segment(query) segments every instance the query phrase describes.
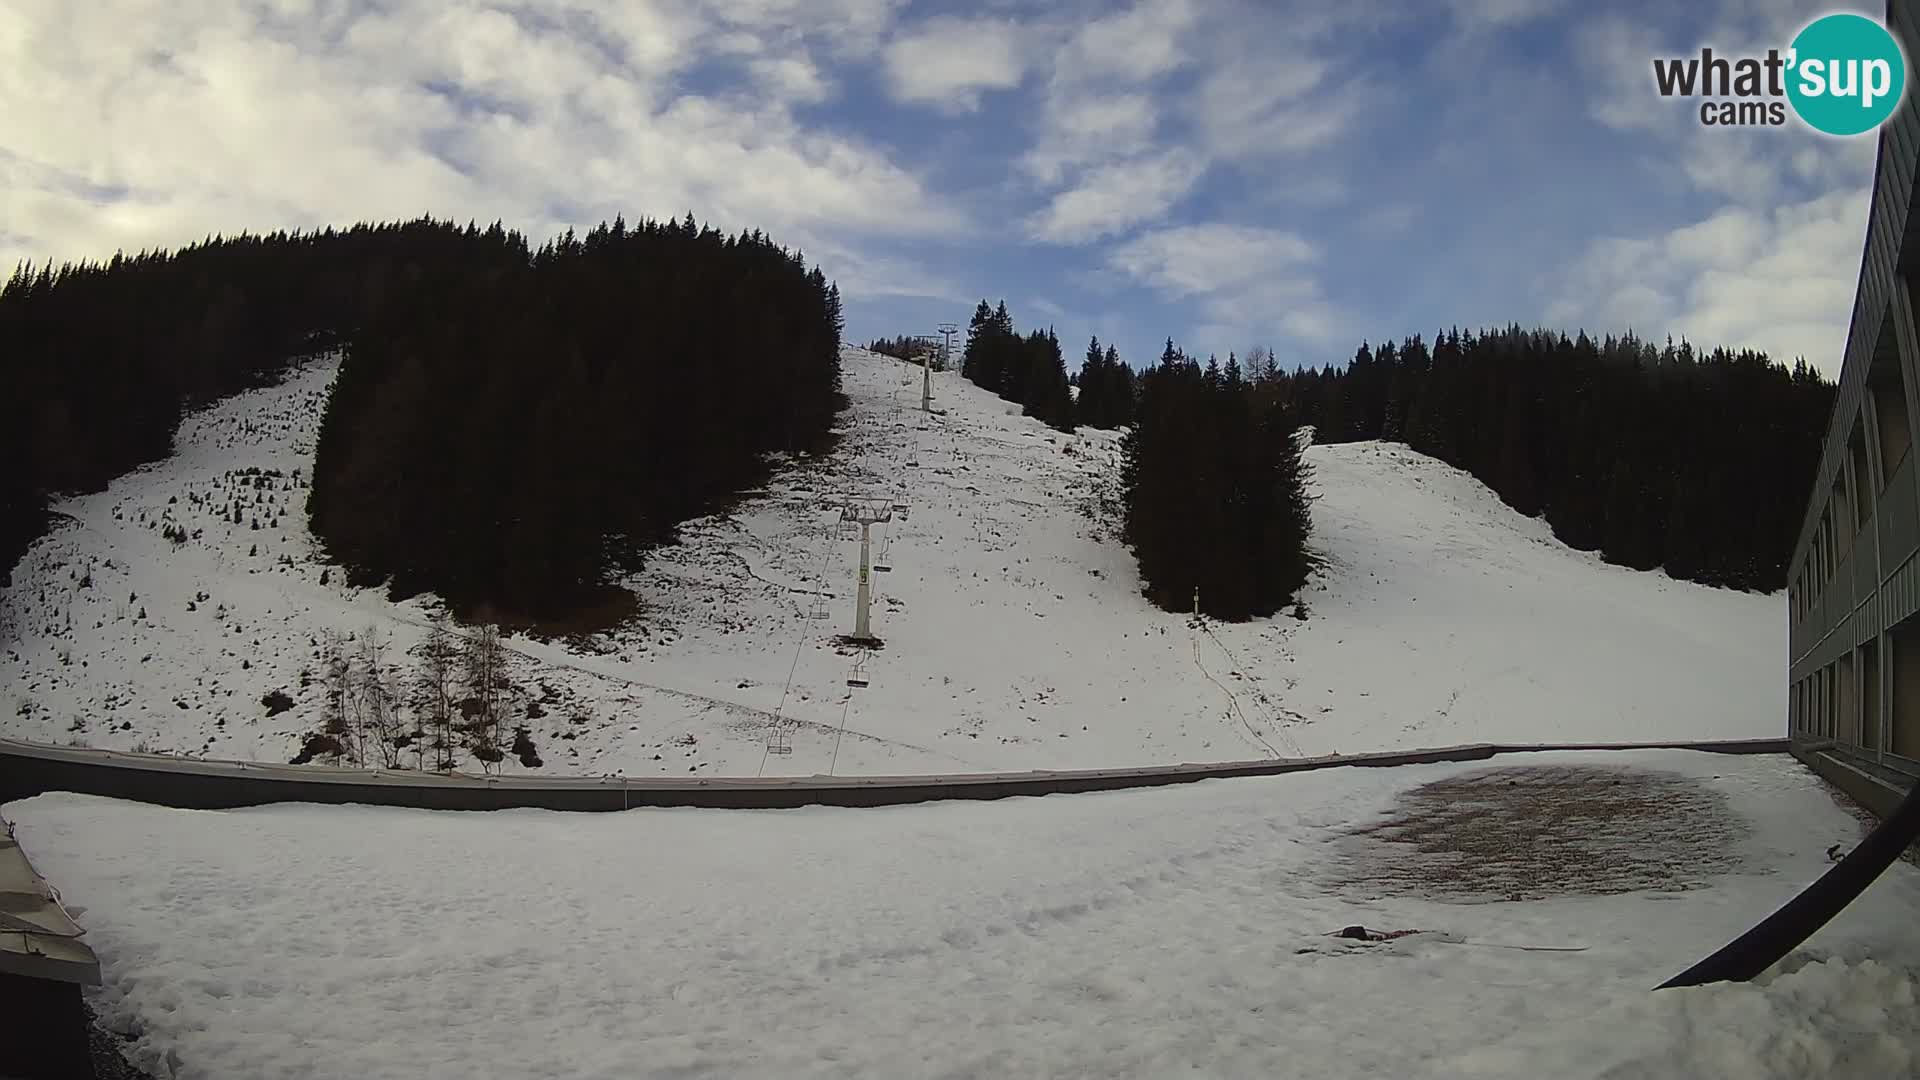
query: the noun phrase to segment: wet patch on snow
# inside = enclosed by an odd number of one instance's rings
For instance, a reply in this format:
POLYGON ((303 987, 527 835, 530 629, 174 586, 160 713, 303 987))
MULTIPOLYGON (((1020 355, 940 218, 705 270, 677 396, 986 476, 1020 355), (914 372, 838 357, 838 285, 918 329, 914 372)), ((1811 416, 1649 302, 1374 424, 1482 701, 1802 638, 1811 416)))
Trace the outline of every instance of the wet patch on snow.
POLYGON ((1747 830, 1723 794, 1692 775, 1644 769, 1580 765, 1489 768, 1443 779, 1405 791, 1383 818, 1353 828, 1337 841, 1343 855, 1334 872, 1334 887, 1345 894, 1418 897, 1456 902, 1513 901, 1640 891, 1676 892, 1699 888, 1739 865, 1738 847, 1747 830))

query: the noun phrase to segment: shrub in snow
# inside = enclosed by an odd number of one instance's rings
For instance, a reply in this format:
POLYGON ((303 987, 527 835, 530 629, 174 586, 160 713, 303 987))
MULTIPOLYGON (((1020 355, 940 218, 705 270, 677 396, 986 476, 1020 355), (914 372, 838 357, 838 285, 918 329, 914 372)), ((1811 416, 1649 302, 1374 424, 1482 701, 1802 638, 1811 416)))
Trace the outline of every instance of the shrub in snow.
POLYGON ((315 733, 307 736, 298 754, 289 761, 296 765, 309 763, 318 758, 327 757, 337 761, 343 753, 344 749, 336 736, 323 733, 315 733))
POLYGON ((538 753, 528 728, 524 726, 517 726, 514 730, 515 737, 512 746, 512 751, 524 767, 532 768, 541 767, 543 762, 538 753))

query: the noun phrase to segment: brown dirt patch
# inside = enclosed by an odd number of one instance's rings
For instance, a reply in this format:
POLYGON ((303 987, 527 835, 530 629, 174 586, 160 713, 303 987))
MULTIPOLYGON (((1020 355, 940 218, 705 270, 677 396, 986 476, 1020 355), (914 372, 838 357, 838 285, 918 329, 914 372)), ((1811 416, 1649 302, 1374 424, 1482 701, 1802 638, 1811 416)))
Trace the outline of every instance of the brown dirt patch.
POLYGON ((1382 820, 1352 829, 1335 842, 1344 849, 1332 885, 1344 895, 1413 896, 1457 902, 1482 902, 1643 891, 1680 891, 1698 887, 1737 864, 1736 846, 1748 830, 1721 794, 1697 779, 1680 774, 1636 768, 1520 766, 1480 770, 1408 790, 1382 820))

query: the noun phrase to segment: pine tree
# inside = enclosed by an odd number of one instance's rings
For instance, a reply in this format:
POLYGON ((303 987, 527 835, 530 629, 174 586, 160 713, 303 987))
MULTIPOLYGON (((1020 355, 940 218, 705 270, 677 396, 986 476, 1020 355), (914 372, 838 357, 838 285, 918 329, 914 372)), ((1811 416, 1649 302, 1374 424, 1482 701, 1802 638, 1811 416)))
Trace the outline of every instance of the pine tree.
POLYGON ((1078 395, 1075 403, 1077 420, 1082 425, 1098 428, 1110 427, 1114 409, 1107 403, 1112 381, 1105 368, 1106 358, 1096 335, 1090 338, 1078 379, 1078 395))
POLYGON ((1131 368, 1123 363, 1115 347, 1109 344, 1106 352, 1104 367, 1108 380, 1108 387, 1104 395, 1111 427, 1118 427, 1132 422, 1137 394, 1135 375, 1131 368))

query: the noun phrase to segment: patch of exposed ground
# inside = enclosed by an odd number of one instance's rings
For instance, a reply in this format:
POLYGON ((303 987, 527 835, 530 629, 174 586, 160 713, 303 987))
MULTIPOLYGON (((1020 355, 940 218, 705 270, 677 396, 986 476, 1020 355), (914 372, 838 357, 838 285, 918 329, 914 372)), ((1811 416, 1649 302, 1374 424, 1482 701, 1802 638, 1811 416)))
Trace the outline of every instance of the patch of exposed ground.
POLYGON ((1719 792, 1694 777, 1640 768, 1583 766, 1519 766, 1479 770, 1408 790, 1382 819, 1352 829, 1335 841, 1344 857, 1331 861, 1332 887, 1351 896, 1408 896, 1467 903, 1645 891, 1680 891, 1699 887, 1738 864, 1736 847, 1748 828, 1719 792))

